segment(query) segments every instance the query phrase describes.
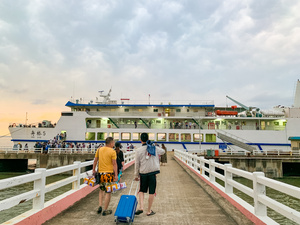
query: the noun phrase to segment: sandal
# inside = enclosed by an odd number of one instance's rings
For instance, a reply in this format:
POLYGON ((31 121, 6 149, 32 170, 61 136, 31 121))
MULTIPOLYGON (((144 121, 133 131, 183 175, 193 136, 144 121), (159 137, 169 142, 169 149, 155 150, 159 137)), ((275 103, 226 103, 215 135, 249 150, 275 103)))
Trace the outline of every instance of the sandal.
POLYGON ((147 216, 150 216, 155 214, 155 212, 151 210, 152 211, 148 214, 147 212, 147 216))
POLYGON ((102 211, 102 207, 100 205, 97 211, 97 212, 99 215, 102 211))
POLYGON ((137 210, 135 213, 135 215, 139 215, 144 212, 143 211, 143 210, 137 210))
POLYGON ((102 214, 104 216, 111 214, 112 214, 112 210, 104 210, 102 214))

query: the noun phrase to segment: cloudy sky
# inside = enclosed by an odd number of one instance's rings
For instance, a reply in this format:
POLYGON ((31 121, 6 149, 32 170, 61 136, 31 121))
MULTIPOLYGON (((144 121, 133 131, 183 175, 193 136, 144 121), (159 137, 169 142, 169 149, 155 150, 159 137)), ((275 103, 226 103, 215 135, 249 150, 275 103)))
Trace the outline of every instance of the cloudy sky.
POLYGON ((0 0, 0 136, 6 134, 9 122, 23 122, 28 111, 28 122, 32 123, 47 119, 57 122, 62 110, 68 110, 64 105, 71 97, 75 98, 94 99, 100 90, 108 91, 112 87, 112 98, 118 100, 125 97, 134 100, 147 100, 150 93, 153 100, 165 99, 176 100, 214 100, 215 105, 222 106, 233 104, 224 96, 228 95, 247 105, 266 109, 278 105, 292 106, 296 80, 300 78, 300 0, 265 0, 261 1, 249 0, 220 0, 210 1, 178 0, 174 1, 154 0, 94 0, 51 1, 23 0, 0 0))

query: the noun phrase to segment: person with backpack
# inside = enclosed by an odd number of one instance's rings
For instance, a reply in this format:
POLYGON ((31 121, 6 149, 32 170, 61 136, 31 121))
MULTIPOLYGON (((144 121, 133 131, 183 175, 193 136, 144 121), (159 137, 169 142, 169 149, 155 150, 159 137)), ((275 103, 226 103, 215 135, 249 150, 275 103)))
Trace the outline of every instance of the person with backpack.
POLYGON ((155 212, 151 209, 156 191, 156 184, 157 186, 156 176, 160 171, 160 167, 159 156, 165 154, 165 150, 159 147, 153 145, 150 140, 147 133, 142 133, 141 138, 142 146, 136 150, 135 159, 135 180, 138 181, 140 180, 139 196, 138 209, 135 213, 135 215, 139 215, 139 214, 143 213, 144 201, 144 193, 147 193, 149 189, 148 207, 147 212, 147 216, 155 215, 155 212))

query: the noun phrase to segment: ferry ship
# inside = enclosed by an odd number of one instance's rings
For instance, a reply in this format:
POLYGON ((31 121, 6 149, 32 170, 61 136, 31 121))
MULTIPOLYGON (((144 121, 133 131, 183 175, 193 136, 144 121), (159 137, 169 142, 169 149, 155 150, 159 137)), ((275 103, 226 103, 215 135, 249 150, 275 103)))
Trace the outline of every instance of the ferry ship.
POLYGON ((37 142, 47 142, 55 137, 62 137, 64 141, 75 143, 103 143, 108 136, 112 136, 115 140, 125 144, 130 142, 136 146, 140 145, 140 134, 144 132, 148 133, 151 140, 159 144, 164 143, 168 150, 177 149, 220 149, 225 150, 229 148, 247 151, 260 150, 260 151, 276 149, 287 151, 291 149, 291 137, 299 136, 300 114, 300 81, 298 80, 296 89, 294 107, 288 107, 277 106, 270 110, 262 110, 252 107, 248 107, 228 96, 234 105, 230 108, 224 107, 216 107, 213 101, 183 102, 160 101, 156 102, 135 102, 129 99, 110 100, 111 89, 106 95, 100 92, 101 100, 97 99, 85 102, 81 99, 67 101, 66 105, 71 110, 61 112, 61 116, 57 123, 53 124, 49 121, 45 120, 37 124, 24 125, 11 123, 9 128, 14 144, 27 144, 30 148, 37 142))

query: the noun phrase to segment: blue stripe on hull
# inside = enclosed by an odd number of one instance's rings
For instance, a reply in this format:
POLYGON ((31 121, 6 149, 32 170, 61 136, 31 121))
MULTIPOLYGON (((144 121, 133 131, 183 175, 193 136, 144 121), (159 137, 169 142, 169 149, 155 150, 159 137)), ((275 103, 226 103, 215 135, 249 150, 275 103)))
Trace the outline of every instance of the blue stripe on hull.
MULTIPOLYGON (((248 143, 248 145, 255 145, 257 146, 262 150, 260 146, 291 146, 291 144, 275 143, 248 143)), ((187 144, 199 145, 199 142, 173 142, 159 141, 155 141, 155 143, 166 144, 180 144, 184 146, 187 144)), ((44 140, 20 139, 13 139, 10 141, 19 142, 48 142, 48 140, 44 140)), ((105 143, 105 141, 93 141, 69 140, 65 141, 68 142, 73 142, 78 143, 76 142, 85 143, 105 143)), ((201 145, 217 145, 224 144, 226 143, 220 142, 201 142, 201 145)), ((142 143, 139 141, 118 141, 121 143, 142 143)), ((232 145, 231 143, 227 143, 227 145, 232 145)))

